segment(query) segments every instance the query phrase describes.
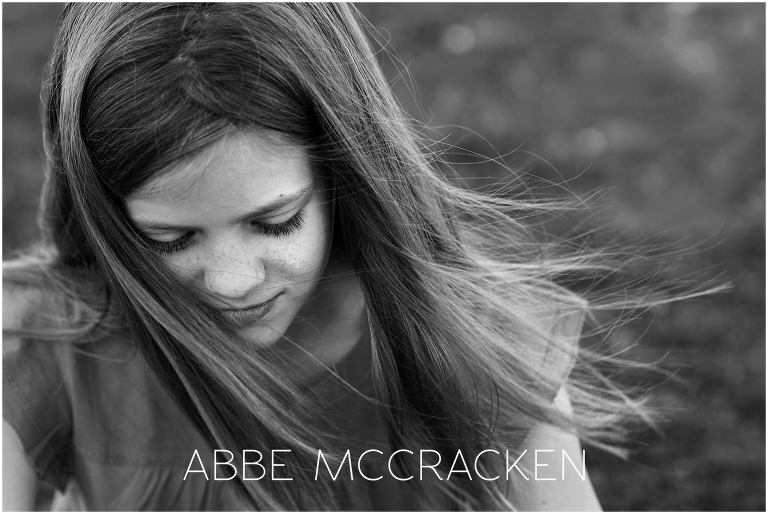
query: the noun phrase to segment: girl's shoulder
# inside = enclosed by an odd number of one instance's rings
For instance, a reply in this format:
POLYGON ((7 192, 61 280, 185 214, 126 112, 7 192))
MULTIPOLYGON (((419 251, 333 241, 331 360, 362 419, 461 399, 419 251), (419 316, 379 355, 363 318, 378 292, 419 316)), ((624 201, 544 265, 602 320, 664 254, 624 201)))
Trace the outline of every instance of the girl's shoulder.
POLYGON ((40 289, 3 281, 2 288, 2 324, 4 329, 18 329, 22 328, 24 317, 43 301, 43 293, 40 289))
MULTIPOLYGON (((545 325, 547 327, 553 343, 561 345, 566 348, 573 348, 578 345, 589 306, 587 301, 580 297, 573 295, 564 302, 551 310, 546 316, 545 325)), ((549 345, 546 349, 551 350, 554 345, 549 345)))
POLYGON ((545 343, 534 350, 535 357, 550 386, 557 390, 566 382, 575 364, 579 348, 579 343, 586 317, 589 311, 589 303, 581 297, 574 294, 562 298, 556 305, 537 316, 540 325, 545 337, 545 343))
POLYGON ((99 325, 102 333, 104 327, 116 327, 119 323, 116 309, 110 304, 106 281, 94 272, 75 269, 61 270, 50 261, 50 256, 33 256, 3 262, 2 298, 3 334, 10 347, 20 342, 20 335, 35 339, 76 341, 86 336, 90 341, 95 336, 89 328, 99 325), (100 322, 107 321, 106 312, 110 313, 108 325, 100 322))
POLYGON ((47 301, 45 292, 39 288, 22 285, 3 281, 2 288, 2 304, 3 354, 18 349, 22 339, 18 332, 28 329, 43 328, 34 326, 41 320, 45 319, 45 312, 50 306, 50 294, 47 301))
POLYGON ((28 366, 31 358, 46 362, 51 368, 58 367, 67 372, 77 355, 92 355, 98 358, 119 359, 135 351, 135 345, 116 308, 110 308, 104 298, 103 289, 85 282, 78 284, 74 282, 48 286, 48 279, 41 275, 28 280, 19 279, 14 273, 10 273, 11 279, 4 277, 2 282, 3 360, 6 367, 10 364, 28 366), (134 349, 126 352, 126 347, 134 349))

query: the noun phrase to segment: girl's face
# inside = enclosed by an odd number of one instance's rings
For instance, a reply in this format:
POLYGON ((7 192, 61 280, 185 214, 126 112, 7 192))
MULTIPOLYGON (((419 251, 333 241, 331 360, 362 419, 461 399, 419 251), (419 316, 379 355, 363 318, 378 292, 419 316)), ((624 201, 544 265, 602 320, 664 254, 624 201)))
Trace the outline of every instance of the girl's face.
POLYGON ((291 324, 300 308, 312 295, 325 270, 330 249, 332 216, 329 197, 320 179, 313 173, 305 150, 271 137, 249 133, 238 133, 228 136, 192 158, 183 160, 145 185, 127 200, 127 211, 133 223, 183 281, 208 293, 212 306, 219 309, 239 327, 247 338, 260 346, 268 346, 278 341, 291 324))

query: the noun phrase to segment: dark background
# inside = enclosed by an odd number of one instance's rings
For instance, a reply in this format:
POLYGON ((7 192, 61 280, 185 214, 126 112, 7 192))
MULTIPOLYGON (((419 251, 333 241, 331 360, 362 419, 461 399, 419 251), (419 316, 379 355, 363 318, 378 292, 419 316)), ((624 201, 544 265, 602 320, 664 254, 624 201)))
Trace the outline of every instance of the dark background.
MULTIPOLYGON (((607 236, 623 243, 652 237, 670 249, 700 247, 677 264, 681 274, 704 270, 724 273, 733 284, 732 292, 654 310, 652 325, 647 318, 627 325, 611 337, 615 344, 626 346, 640 339, 640 345, 628 351, 666 357, 679 368, 676 379, 656 388, 654 402, 671 410, 663 435, 649 433, 639 440, 630 463, 589 450, 587 459, 592 479, 605 510, 765 510, 765 8, 764 4, 708 3, 698 4, 364 4, 359 7, 396 54, 378 56, 397 96, 410 115, 431 124, 448 143, 462 146, 453 156, 461 173, 479 187, 509 178, 505 168, 466 155, 505 156, 506 165, 567 186, 578 196, 590 201, 604 219, 607 236)), ((41 72, 51 46, 53 27, 61 6, 49 4, 3 4, 3 254, 19 248, 37 237, 35 217, 43 166, 41 129, 37 117, 41 72)))

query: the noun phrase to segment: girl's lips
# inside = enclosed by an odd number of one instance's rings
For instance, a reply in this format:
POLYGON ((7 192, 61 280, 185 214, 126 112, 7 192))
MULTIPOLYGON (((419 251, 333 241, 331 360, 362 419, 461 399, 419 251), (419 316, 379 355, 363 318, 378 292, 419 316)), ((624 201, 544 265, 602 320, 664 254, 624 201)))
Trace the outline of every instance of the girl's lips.
POLYGON ((221 312, 229 319, 236 324, 242 326, 246 326, 258 322, 271 310, 280 294, 278 294, 266 302, 243 309, 229 310, 222 310, 221 312))

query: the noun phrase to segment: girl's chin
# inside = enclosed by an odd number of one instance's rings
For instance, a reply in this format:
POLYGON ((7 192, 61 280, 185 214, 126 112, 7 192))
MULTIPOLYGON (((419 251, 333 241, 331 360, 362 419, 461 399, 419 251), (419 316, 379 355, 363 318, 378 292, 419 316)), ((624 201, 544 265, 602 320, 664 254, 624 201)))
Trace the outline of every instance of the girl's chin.
POLYGON ((282 337, 284 331, 280 331, 276 330, 267 324, 266 326, 253 326, 241 328, 241 333, 246 339, 249 342, 259 349, 264 349, 269 348, 276 344, 282 337))
POLYGON ((283 298, 278 298, 276 303, 264 317, 264 318, 249 325, 243 326, 240 330, 241 335, 249 342, 259 349, 265 349, 273 346, 282 339, 295 317, 295 313, 291 312, 290 305, 280 301, 283 298))

